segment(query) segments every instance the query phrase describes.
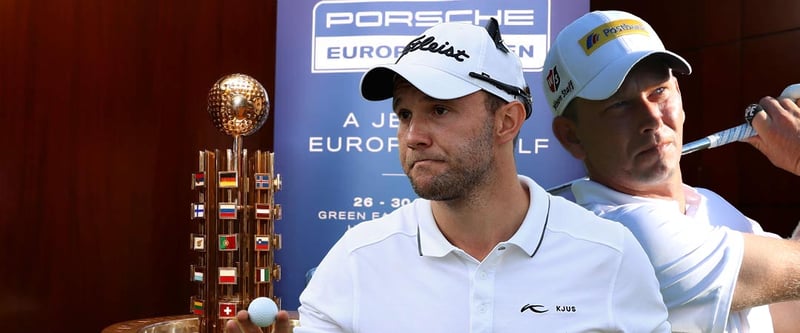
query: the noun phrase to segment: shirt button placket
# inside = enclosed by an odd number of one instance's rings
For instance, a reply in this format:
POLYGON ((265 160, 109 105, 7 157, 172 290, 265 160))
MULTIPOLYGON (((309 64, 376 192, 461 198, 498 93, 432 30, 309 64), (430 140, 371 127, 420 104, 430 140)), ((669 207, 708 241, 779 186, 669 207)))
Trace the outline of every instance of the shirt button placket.
POLYGON ((499 255, 503 253, 502 251, 494 251, 478 266, 473 279, 473 286, 472 305, 473 303, 471 326, 471 333, 491 333, 493 329, 493 323, 494 315, 493 310, 494 302, 494 269, 499 255))

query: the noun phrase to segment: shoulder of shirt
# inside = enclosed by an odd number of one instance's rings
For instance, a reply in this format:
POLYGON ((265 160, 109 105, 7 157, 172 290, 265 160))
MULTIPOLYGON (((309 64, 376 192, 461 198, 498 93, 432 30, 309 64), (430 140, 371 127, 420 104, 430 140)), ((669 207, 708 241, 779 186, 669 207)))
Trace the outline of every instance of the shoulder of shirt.
POLYGON ((378 218, 362 222, 352 227, 346 231, 341 240, 344 244, 349 252, 371 245, 376 244, 396 236, 416 239, 418 231, 418 225, 416 221, 417 215, 423 209, 430 209, 430 202, 424 199, 415 199, 414 201, 378 218))
POLYGON ((619 223, 600 217, 590 211, 571 201, 559 196, 551 196, 550 220, 547 226, 549 232, 563 233, 568 235, 574 239, 585 241, 612 248, 618 251, 623 252, 626 247, 626 238, 633 237, 629 230, 619 223))
MULTIPOLYGON (((590 195, 582 195, 584 202, 581 202, 582 207, 605 219, 622 223, 639 221, 640 219, 651 217, 654 215, 661 216, 671 215, 675 213, 674 206, 671 206, 668 201, 650 200, 633 200, 631 195, 618 192, 608 188, 601 184, 588 180, 584 180, 577 186, 585 192, 594 193, 590 195)), ((699 188, 686 187, 705 196, 712 194, 716 196, 713 192, 699 188)))
POLYGON ((608 206, 605 210, 595 212, 602 218, 621 223, 621 224, 630 228, 634 227, 643 221, 647 221, 653 218, 653 216, 675 218, 676 215, 681 215, 674 209, 665 205, 645 202, 639 202, 635 203, 628 203, 615 206, 608 206))
POLYGON ((703 196, 707 199, 719 200, 727 202, 724 198, 715 192, 709 189, 698 187, 693 187, 689 186, 689 188, 694 190, 698 193, 703 196))

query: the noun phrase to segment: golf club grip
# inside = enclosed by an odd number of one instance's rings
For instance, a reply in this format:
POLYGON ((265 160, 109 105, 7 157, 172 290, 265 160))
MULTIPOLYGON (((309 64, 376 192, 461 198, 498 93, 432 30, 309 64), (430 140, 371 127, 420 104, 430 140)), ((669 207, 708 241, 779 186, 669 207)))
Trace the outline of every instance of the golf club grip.
POLYGON ((742 141, 742 140, 756 135, 756 132, 753 127, 745 123, 727 130, 712 134, 710 140, 713 142, 709 148, 713 148, 727 144, 736 141, 742 141))
MULTIPOLYGON (((738 126, 712 134, 703 139, 708 139, 709 144, 707 148, 714 148, 733 142, 742 140, 756 135, 755 131, 749 124, 745 123, 738 126)), ((688 154, 685 147, 693 145, 690 143, 685 145, 682 154, 688 154)))

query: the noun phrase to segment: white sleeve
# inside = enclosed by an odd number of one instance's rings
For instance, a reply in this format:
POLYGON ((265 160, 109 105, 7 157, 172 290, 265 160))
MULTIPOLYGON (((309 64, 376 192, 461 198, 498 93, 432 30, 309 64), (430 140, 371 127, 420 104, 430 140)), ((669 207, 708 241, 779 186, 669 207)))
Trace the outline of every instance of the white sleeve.
POLYGON ((667 320, 667 310, 662 299, 654 272, 644 251, 631 233, 626 232, 624 242, 624 254, 615 284, 610 302, 611 313, 621 332, 671 332, 670 324, 667 320))
POLYGON ((603 217, 620 222, 629 228, 646 252, 655 271, 668 312, 673 331, 721 332, 726 324, 730 310, 734 288, 743 256, 743 238, 740 232, 731 230, 726 227, 716 227, 695 221, 675 210, 656 205, 641 204, 621 206, 604 214, 603 217))
POLYGON ((345 246, 347 233, 331 248, 315 271, 313 276, 299 297, 300 305, 298 309, 300 326, 294 328, 293 333, 317 333, 352 332, 352 328, 354 308, 354 285, 349 263, 349 252, 345 246))

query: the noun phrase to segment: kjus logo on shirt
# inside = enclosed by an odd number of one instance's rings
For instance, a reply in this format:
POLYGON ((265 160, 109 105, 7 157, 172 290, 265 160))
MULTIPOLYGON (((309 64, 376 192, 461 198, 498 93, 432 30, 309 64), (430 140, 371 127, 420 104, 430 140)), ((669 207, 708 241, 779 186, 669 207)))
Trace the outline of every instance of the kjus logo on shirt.
POLYGON ((534 304, 525 304, 520 310, 520 312, 524 312, 527 310, 529 310, 535 313, 544 313, 548 311, 549 310, 544 307, 544 305, 534 304))
MULTIPOLYGON (((544 305, 538 304, 525 304, 520 310, 521 313, 528 311, 539 314, 545 313, 549 311, 548 307, 544 305)), ((558 305, 554 307, 555 312, 568 312, 573 313, 577 312, 577 307, 574 305, 558 305)))

